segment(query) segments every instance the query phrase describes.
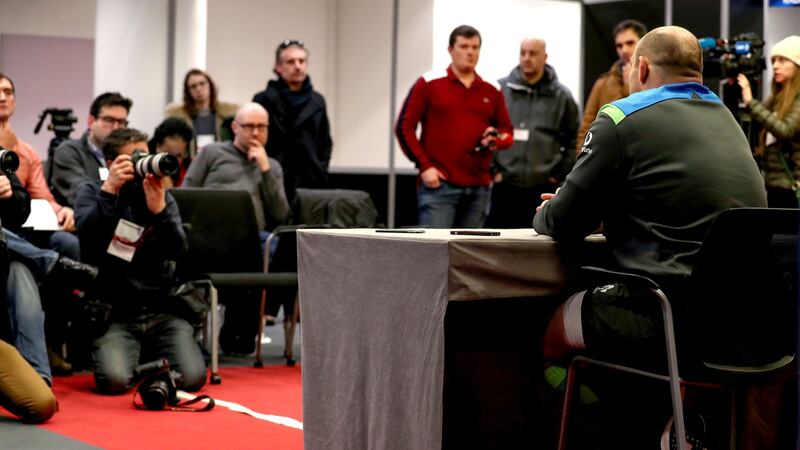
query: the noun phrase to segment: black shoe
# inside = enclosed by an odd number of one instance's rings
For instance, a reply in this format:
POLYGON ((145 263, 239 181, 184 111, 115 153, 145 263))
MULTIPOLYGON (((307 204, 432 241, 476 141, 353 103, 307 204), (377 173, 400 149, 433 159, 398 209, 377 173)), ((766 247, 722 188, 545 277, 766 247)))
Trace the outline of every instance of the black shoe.
POLYGON ((49 275, 49 279, 63 286, 71 288, 75 288, 83 290, 92 285, 98 275, 98 268, 69 258, 64 256, 60 256, 49 275))
POLYGON ((63 375, 61 376, 70 375, 73 373, 73 366, 69 362, 64 359, 57 353, 50 349, 48 349, 48 357, 52 373, 55 375, 63 375))

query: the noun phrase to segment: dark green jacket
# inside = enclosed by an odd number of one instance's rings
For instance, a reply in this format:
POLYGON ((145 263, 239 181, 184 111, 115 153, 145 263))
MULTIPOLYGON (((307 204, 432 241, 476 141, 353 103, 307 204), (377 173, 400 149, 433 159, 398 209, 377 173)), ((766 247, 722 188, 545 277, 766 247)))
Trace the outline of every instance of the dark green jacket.
POLYGON ((762 124, 766 130, 775 137, 776 142, 766 148, 764 159, 765 181, 767 188, 791 188, 791 182, 779 157, 778 151, 782 152, 789 168, 793 173, 794 179, 800 181, 800 94, 795 98, 792 108, 783 119, 778 118, 777 114, 755 100, 751 100, 748 106, 750 108, 753 119, 762 124))

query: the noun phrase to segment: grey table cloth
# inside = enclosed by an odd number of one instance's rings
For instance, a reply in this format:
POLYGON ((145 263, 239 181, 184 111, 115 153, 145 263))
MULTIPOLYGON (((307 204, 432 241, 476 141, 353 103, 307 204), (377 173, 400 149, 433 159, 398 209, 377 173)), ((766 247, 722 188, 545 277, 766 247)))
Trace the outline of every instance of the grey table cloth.
POLYGON ((303 328, 302 351, 304 442, 306 449, 440 449, 442 444, 444 356, 444 317, 448 301, 555 295, 564 287, 565 271, 556 253, 556 244, 549 237, 539 236, 531 229, 504 230, 496 237, 452 236, 448 230, 427 229, 421 234, 379 233, 372 229, 302 230, 298 232, 299 292, 303 328))

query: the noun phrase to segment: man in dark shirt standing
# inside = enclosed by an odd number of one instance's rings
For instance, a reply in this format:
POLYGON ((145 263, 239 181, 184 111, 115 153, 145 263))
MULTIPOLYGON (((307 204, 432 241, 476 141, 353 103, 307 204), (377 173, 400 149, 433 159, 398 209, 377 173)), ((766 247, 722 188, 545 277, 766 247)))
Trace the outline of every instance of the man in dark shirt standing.
POLYGON ((321 188, 327 185, 329 164, 333 146, 324 97, 313 89, 308 73, 308 52, 302 40, 284 40, 276 50, 274 72, 278 75, 278 79, 269 81, 265 90, 256 94, 253 98, 253 102, 259 103, 268 111, 270 139, 266 145, 267 154, 279 160, 284 172, 285 193, 290 203, 293 199, 297 188, 321 188))
POLYGON ((475 71, 482 41, 477 29, 463 24, 451 32, 448 49, 453 63, 445 70, 431 71, 419 78, 406 98, 396 123, 396 134, 402 150, 416 165, 419 171, 417 198, 420 224, 438 228, 481 228, 486 217, 491 181, 489 167, 494 151, 511 147, 513 129, 502 94, 497 85, 484 81, 475 71), (421 121, 422 127, 421 137, 417 139, 416 130, 421 121))
POLYGON ((546 43, 543 39, 530 37, 522 40, 520 46, 519 63, 508 76, 499 80, 514 127, 514 144, 508 151, 495 153, 491 168, 493 180, 491 207, 486 226, 492 228, 525 228, 530 227, 542 193, 553 192, 571 170, 575 160, 573 149, 578 123, 578 109, 569 90, 559 82, 554 68, 547 63, 546 43))

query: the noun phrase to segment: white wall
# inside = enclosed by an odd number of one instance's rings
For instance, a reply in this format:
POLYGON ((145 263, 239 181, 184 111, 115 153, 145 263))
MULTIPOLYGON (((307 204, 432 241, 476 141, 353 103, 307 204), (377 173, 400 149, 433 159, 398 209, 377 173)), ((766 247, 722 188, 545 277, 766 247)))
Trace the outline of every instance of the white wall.
POLYGON ((134 101, 129 116, 130 126, 142 130, 150 135, 155 127, 163 120, 163 109, 166 102, 168 13, 167 2, 160 0, 97 0, 97 15, 95 39, 95 95, 110 91, 117 91, 134 101))
POLYGON ((0 5, 0 32, 11 34, 24 34, 42 36, 84 38, 94 38, 95 28, 95 0, 1 0, 0 5))
POLYGON ((221 90, 220 99, 239 103, 250 101, 255 93, 265 89, 267 81, 273 78, 274 51, 280 42, 286 39, 302 39, 309 50, 309 71, 313 85, 332 103, 330 92, 333 77, 329 69, 332 39, 330 30, 335 24, 329 19, 334 0, 297 0, 289 2, 278 0, 208 0, 207 69, 221 90))
POLYGON ((187 72, 194 68, 205 68, 207 56, 207 0, 176 0, 176 6, 174 38, 175 42, 173 68, 174 75, 172 85, 173 92, 172 101, 182 101, 183 81, 187 72))

